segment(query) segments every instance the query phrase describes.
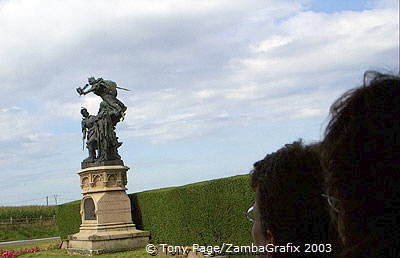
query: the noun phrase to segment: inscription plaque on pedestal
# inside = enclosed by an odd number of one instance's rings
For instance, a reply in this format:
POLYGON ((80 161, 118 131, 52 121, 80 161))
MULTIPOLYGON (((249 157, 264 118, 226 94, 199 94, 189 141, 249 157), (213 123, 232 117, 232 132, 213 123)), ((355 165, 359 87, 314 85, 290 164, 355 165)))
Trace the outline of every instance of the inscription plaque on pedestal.
POLYGON ((92 198, 88 197, 90 198, 86 198, 83 200, 84 212, 84 220, 96 220, 95 207, 94 203, 92 198))

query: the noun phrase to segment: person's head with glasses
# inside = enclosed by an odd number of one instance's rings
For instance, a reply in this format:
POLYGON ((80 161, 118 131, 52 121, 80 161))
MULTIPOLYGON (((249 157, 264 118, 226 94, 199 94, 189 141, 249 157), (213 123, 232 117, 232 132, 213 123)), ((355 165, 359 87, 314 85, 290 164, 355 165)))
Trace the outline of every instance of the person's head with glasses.
POLYGON ((345 249, 350 251, 342 255, 346 257, 400 257, 399 249, 400 245, 400 227, 396 222, 400 212, 400 77, 374 72, 365 72, 364 77, 364 85, 346 92, 334 102, 330 109, 330 120, 327 126, 324 139, 321 145, 321 156, 322 164, 326 173, 326 192, 328 200, 334 204, 333 214, 337 223, 337 228, 345 249))
MULTIPOLYGON (((317 143, 306 147, 301 140, 287 145, 254 164, 254 168, 251 173, 251 184, 256 193, 256 201, 254 207, 247 210, 248 218, 254 221, 252 232, 253 238, 256 245, 264 245, 268 244, 283 245, 290 243, 304 247, 305 243, 324 244, 331 244, 332 252, 315 254, 316 258, 334 254, 336 246, 334 242, 336 236, 330 224, 327 201, 323 196, 322 186, 323 182, 317 143)), ((303 253, 279 253, 269 254, 270 257, 302 257, 308 254, 303 253)))

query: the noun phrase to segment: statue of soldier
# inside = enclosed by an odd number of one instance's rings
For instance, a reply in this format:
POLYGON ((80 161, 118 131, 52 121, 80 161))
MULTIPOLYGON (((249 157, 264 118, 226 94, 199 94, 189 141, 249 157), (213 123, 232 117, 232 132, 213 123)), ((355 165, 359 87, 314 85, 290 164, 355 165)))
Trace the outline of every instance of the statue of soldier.
POLYGON ((77 92, 81 95, 85 95, 91 92, 99 96, 115 111, 117 122, 122 118, 123 121, 127 108, 121 101, 117 99, 117 89, 121 89, 129 91, 129 90, 124 88, 118 87, 116 83, 110 80, 104 80, 101 78, 95 79, 94 77, 90 77, 87 84, 82 88, 76 88, 77 92), (85 89, 90 85, 91 87, 89 90, 85 91, 85 89))
POLYGON ((95 161, 96 159, 96 149, 97 151, 99 147, 98 140, 98 133, 96 129, 97 127, 96 125, 97 117, 89 114, 86 108, 81 108, 81 113, 83 117, 81 124, 83 137, 82 139, 84 143, 86 137, 86 146, 88 149, 89 153, 89 157, 82 161, 85 163, 90 163, 95 161))

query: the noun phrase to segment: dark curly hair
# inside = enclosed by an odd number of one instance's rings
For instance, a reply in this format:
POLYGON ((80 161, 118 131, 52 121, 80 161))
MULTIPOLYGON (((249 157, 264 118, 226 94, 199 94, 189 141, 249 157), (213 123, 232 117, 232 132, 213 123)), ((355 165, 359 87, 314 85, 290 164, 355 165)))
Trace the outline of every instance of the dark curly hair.
MULTIPOLYGON (((331 224, 326 200, 321 196, 323 183, 322 174, 322 170, 318 153, 318 144, 304 146, 301 140, 290 144, 286 145, 278 151, 268 155, 264 159, 259 161, 254 164, 254 168, 251 173, 251 183, 252 187, 256 192, 257 199, 264 235, 267 235, 267 230, 271 231, 275 239, 279 245, 283 245, 287 243, 294 243, 299 245, 307 243, 328 243, 332 244, 332 248, 335 249, 336 234, 331 224)), ((321 252, 318 257, 324 256, 321 252)))
POLYGON ((364 85, 347 92, 334 102, 330 110, 330 119, 325 132, 325 137, 321 145, 322 164, 326 173, 326 190, 328 194, 339 200, 337 205, 339 212, 336 217, 340 236, 348 253, 344 254, 345 257, 393 257, 399 246, 397 242, 400 238, 399 225, 395 223, 396 216, 400 216, 400 116, 400 77, 368 71, 364 75, 364 85))

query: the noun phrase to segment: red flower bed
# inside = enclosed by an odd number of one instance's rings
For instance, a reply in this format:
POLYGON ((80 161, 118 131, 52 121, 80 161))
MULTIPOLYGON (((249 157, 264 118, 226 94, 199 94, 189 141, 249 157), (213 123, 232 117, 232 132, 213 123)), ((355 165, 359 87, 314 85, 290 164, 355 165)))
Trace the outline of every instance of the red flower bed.
POLYGON ((49 246, 49 248, 46 248, 42 249, 37 246, 34 246, 30 248, 24 248, 17 250, 2 250, 0 249, 1 258, 15 258, 23 254, 28 253, 34 253, 43 250, 48 250, 53 246, 49 246))
POLYGON ((14 251, 7 250, 2 252, 1 253, 1 258, 16 258, 18 255, 13 252, 14 251))

